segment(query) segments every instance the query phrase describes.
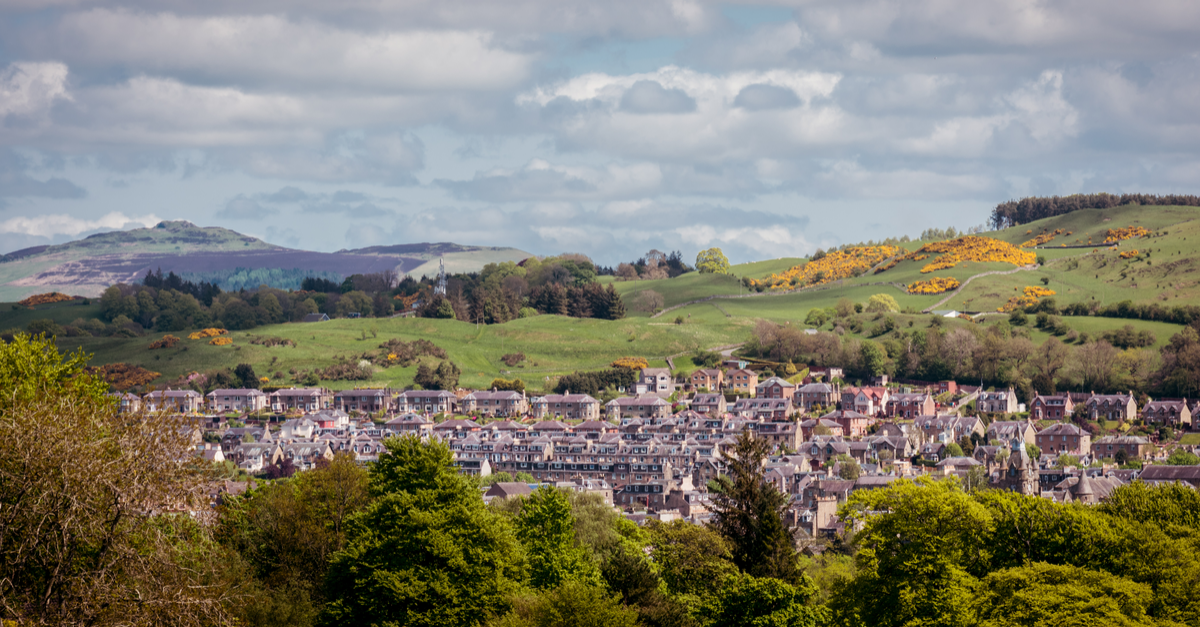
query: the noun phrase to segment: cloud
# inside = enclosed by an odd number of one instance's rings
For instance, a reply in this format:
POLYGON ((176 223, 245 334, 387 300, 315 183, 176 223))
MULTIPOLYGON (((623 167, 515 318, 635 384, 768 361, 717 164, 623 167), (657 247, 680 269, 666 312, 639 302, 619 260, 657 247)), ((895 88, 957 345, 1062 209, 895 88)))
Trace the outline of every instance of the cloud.
POLYGON ((652 114, 665 113, 670 114, 691 112, 696 110, 696 101, 680 89, 666 89, 659 82, 648 80, 641 80, 634 83, 623 95, 620 102, 620 109, 626 112, 652 114))
POLYGON ((112 212, 96 219, 80 218, 65 214, 60 214, 10 218, 0 222, 0 233, 9 234, 18 234, 43 237, 52 237, 60 235, 76 236, 89 231, 122 229, 153 226, 163 220, 152 213, 141 216, 128 216, 121 212, 112 212))
POLYGON ((799 106, 802 102, 790 88, 766 84, 753 84, 742 88, 735 98, 733 103, 735 107, 739 107, 753 111, 776 109, 787 109, 799 106))
POLYGON ((497 46, 492 33, 484 30, 429 30, 351 29, 313 20, 294 21, 279 15, 233 15, 203 16, 137 12, 124 9, 96 8, 63 16, 53 34, 59 45, 54 47, 73 65, 101 66, 135 66, 154 73, 183 73, 251 85, 286 85, 323 91, 334 85, 369 92, 463 90, 472 92, 499 89, 515 85, 527 76, 533 55, 497 46))
POLYGON ((9 149, 0 151, 0 197, 36 197, 62 199, 75 199, 87 197, 87 190, 62 177, 53 177, 43 180, 37 179, 25 173, 31 164, 15 152, 9 149))
POLYGON ((259 202, 244 195, 238 195, 228 201, 223 209, 215 214, 216 218, 239 220, 259 220, 279 214, 278 208, 265 207, 259 202))
POLYGON ((454 193, 457 197, 497 202, 520 200, 588 200, 637 197, 657 193, 662 182, 663 175, 658 165, 646 163, 628 165, 610 164, 602 168, 555 165, 537 158, 518 170, 499 169, 484 173, 477 173, 473 179, 466 181, 439 180, 435 182, 454 193))
POLYGON ((534 203, 519 208, 439 206, 426 212, 401 215, 390 230, 385 225, 376 225, 373 235, 361 226, 346 233, 349 241, 453 241, 463 244, 511 246, 541 254, 551 254, 564 251, 581 252, 606 265, 635 259, 650 249, 680 250, 687 256, 709 247, 718 246, 736 263, 769 256, 799 255, 816 247, 803 233, 809 223, 805 216, 788 215, 709 204, 688 204, 648 201, 616 201, 589 208, 573 203, 554 202, 534 203))
POLYGON ((59 62, 15 62, 0 70, 0 119, 9 116, 32 116, 45 113, 58 100, 70 100, 71 96, 67 88, 68 67, 64 64, 59 62))

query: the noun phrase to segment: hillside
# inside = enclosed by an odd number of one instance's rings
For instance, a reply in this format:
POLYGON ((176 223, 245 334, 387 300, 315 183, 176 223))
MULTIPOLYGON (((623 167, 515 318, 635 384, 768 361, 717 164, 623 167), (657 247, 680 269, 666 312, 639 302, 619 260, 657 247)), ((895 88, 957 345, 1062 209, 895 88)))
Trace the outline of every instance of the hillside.
POLYGON ((55 246, 42 246, 13 252, 0 258, 0 300, 15 301, 32 294, 53 291, 83 296, 97 296, 109 284, 135 282, 149 270, 172 271, 194 280, 221 282, 247 270, 274 270, 298 285, 299 278, 309 275, 331 278, 393 269, 402 274, 422 268, 444 253, 449 271, 476 271, 489 262, 526 259, 530 254, 515 249, 467 246, 455 244, 411 244, 324 253, 284 248, 221 227, 200 227, 185 221, 169 221, 147 228, 96 234, 83 239, 55 246))
MULTIPOLYGON (((485 386, 495 377, 521 377, 535 390, 559 375, 577 370, 602 368, 623 355, 641 356, 660 366, 673 357, 676 369, 691 369, 690 353, 748 341, 759 320, 802 327, 813 309, 831 311, 844 300, 864 306, 874 294, 891 295, 903 311, 888 315, 891 326, 884 328, 882 315, 863 312, 821 325, 821 331, 837 330, 845 341, 870 339, 896 350, 910 333, 937 325, 945 329, 1005 326, 1009 317, 996 311, 1030 285, 1051 290, 1059 308, 1074 303, 1100 307, 1126 301, 1142 305, 1200 305, 1200 254, 1189 244, 1200 239, 1200 208, 1123 206, 1100 210, 1085 210, 983 235, 1019 246, 1042 233, 1061 233, 1025 255, 1044 257, 1044 265, 1017 266, 1001 261, 968 261, 932 272, 920 272, 937 257, 916 259, 924 242, 907 242, 898 251, 905 259, 881 264, 870 271, 802 289, 757 292, 741 279, 762 280, 808 262, 804 259, 777 259, 733 266, 732 276, 693 273, 655 281, 616 281, 606 276, 626 302, 628 317, 611 321, 542 315, 490 326, 452 320, 398 319, 335 320, 316 324, 288 323, 235 332, 231 346, 212 346, 203 341, 186 341, 171 349, 147 350, 163 332, 135 338, 63 337, 62 348, 81 348, 96 355, 96 363, 129 362, 161 373, 160 385, 185 374, 247 363, 279 385, 295 383, 291 373, 357 359, 387 339, 428 339, 443 348, 462 369, 462 385, 485 386), (938 295, 907 293, 907 284, 934 276, 957 279, 963 287, 938 295), (1102 246, 1109 229, 1146 228, 1149 234, 1102 246), (974 323, 921 312, 952 310, 982 313, 974 323), (249 342, 257 337, 291 339, 297 346, 269 348, 249 342), (638 311, 650 291, 656 294, 666 312, 638 311), (524 352, 528 359, 518 367, 506 366, 499 358, 512 352, 524 352)), ((1149 332, 1147 349, 1158 350, 1183 327, 1167 322, 1062 314, 1060 336, 1071 345, 1131 325, 1136 332, 1149 332)), ((40 318, 63 325, 98 315, 97 305, 72 302, 0 311, 0 329, 17 330, 40 318)), ((325 380, 321 383, 336 389, 361 385, 409 386, 415 371, 415 367, 379 369, 366 381, 325 380)), ((337 253, 384 261, 395 255, 428 255, 416 246, 371 248, 337 253)), ((466 250, 437 243, 429 248, 446 256, 448 269, 453 272, 452 255, 501 256, 511 249, 466 250)), ((1053 330, 1028 327, 1024 332, 1036 345, 1047 341, 1053 330)))

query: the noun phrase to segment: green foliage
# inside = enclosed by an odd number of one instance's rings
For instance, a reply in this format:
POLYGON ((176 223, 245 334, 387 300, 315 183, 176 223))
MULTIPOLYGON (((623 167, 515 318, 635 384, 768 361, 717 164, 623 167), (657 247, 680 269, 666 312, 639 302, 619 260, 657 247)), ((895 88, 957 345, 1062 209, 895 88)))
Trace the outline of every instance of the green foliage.
POLYGON ((543 486, 525 499, 520 512, 514 520, 517 536, 525 547, 528 555, 530 576, 529 582, 535 589, 546 590, 556 588, 568 581, 578 581, 594 585, 600 583, 600 574, 586 549, 575 546, 574 519, 566 493, 559 489, 543 486))
POLYGON ((728 543, 722 535, 707 527, 678 520, 668 523, 652 522, 649 527, 653 558, 658 567, 663 581, 671 594, 679 596, 685 595, 699 598, 715 594, 726 578, 737 573, 728 543))
POLYGON ((697 256, 696 263, 696 268, 700 273, 717 274, 730 274, 730 264, 728 259, 720 248, 711 248, 700 252, 697 256))
POLYGON ((322 618, 324 624, 480 625, 491 616, 506 612, 526 573, 525 555, 508 520, 486 509, 475 486, 451 467, 452 455, 446 444, 436 441, 424 443, 414 436, 385 440, 386 452, 372 471, 371 487, 379 497, 350 521, 347 547, 333 556, 325 588, 334 600, 325 607, 322 618))
POLYGON ((957 443, 952 442, 946 446, 946 452, 948 456, 955 457, 960 457, 964 455, 964 452, 961 446, 957 443))
POLYGON ((570 581, 555 590, 536 596, 525 595, 514 599, 514 607, 510 613, 488 623, 489 627, 635 627, 639 624, 637 610, 623 607, 618 597, 610 595, 603 586, 577 581, 570 581))
POLYGON ((257 578, 274 589, 296 587, 319 593, 330 557, 345 546, 347 523, 352 515, 366 506, 369 500, 367 472, 355 462, 352 455, 343 453, 317 469, 299 473, 289 480, 266 484, 239 497, 227 497, 222 503, 217 537, 222 543, 238 552, 252 567, 257 578))
POLYGON ((738 437, 730 455, 726 457, 727 473, 710 482, 713 516, 712 525, 729 543, 733 562, 744 572, 757 576, 775 577, 790 582, 799 578, 792 534, 782 518, 789 502, 788 496, 763 479, 763 467, 771 446, 767 440, 742 432, 738 437))
POLYGON ((40 395, 52 392, 64 393, 100 405, 111 405, 111 400, 105 396, 108 386, 103 377, 88 374, 85 369, 90 357, 81 350, 65 355, 59 352, 52 338, 18 333, 10 342, 0 342, 0 402, 0 414, 6 412, 15 402, 36 400, 40 395))
POLYGON ((808 606, 808 601, 816 595, 816 588, 807 578, 800 584, 792 585, 775 578, 759 578, 744 574, 738 574, 725 579, 721 584, 716 595, 710 598, 701 609, 700 613, 711 627, 809 627, 825 622, 826 614, 824 608, 808 606))
POLYGON ((1186 465, 1191 466, 1196 465, 1200 465, 1200 456, 1182 449, 1175 449, 1168 458, 1165 463, 1168 465, 1186 465))
POLYGON ((431 390, 448 390, 452 391, 457 388, 461 370, 457 365, 448 360, 441 360, 435 368, 429 366, 428 362, 422 362, 419 366, 413 381, 424 389, 431 390))
POLYGON ((993 572, 983 580, 982 593, 977 600, 981 627, 1023 627, 1029 625, 1088 624, 1121 627, 1148 626, 1160 624, 1146 613, 1155 604, 1152 587, 1105 573, 1067 565, 1058 565, 1036 562, 1029 565, 993 572))
POLYGON ((894 296, 887 294, 876 294, 869 297, 866 309, 867 312, 874 313, 899 312, 900 307, 894 296))

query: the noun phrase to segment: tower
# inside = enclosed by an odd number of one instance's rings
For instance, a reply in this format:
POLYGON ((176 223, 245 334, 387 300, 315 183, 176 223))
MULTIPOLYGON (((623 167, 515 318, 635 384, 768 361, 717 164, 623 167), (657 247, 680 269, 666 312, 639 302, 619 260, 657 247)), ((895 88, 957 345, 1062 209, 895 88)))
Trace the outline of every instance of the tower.
POLYGON ((438 279, 434 289, 434 294, 445 296, 447 292, 446 279, 444 265, 444 257, 439 259, 439 270, 438 279))

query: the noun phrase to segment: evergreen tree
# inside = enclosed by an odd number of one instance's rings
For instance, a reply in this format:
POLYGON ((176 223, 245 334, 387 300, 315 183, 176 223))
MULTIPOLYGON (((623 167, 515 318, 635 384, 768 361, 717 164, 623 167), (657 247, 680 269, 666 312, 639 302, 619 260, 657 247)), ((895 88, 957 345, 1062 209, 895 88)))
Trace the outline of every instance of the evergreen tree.
POLYGON ((784 523, 783 516, 789 501, 788 496, 765 481, 763 473, 764 463, 770 449, 770 442, 742 431, 735 444, 732 453, 726 454, 728 474, 720 476, 709 484, 714 514, 712 526, 729 541, 733 561, 742 571, 757 577, 773 577, 789 582, 795 582, 802 576, 798 570, 792 530, 784 523))

